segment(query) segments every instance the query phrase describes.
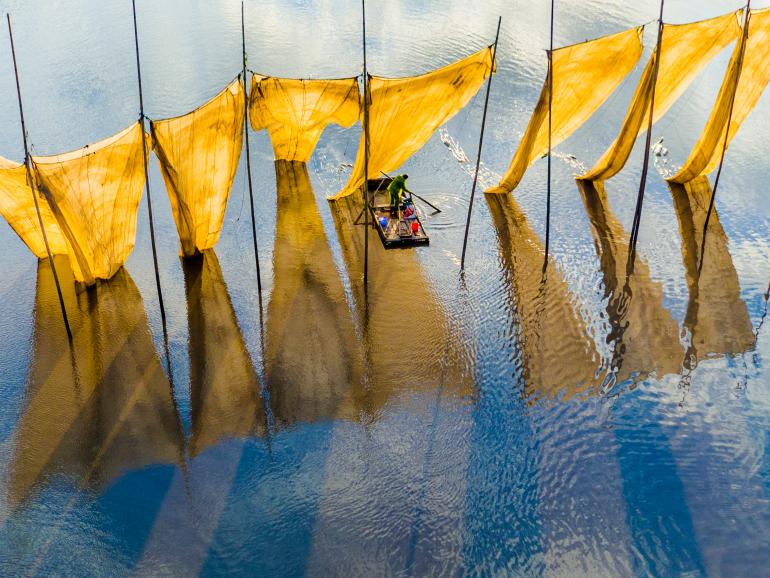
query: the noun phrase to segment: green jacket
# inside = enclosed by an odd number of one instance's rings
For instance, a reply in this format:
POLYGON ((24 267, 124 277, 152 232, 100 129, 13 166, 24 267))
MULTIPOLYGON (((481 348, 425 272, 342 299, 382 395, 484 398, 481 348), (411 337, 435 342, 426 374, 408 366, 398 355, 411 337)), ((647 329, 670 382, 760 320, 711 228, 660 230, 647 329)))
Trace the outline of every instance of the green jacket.
POLYGON ((392 181, 389 185, 387 189, 391 195, 400 195, 404 192, 411 192, 406 185, 406 178, 402 175, 397 175, 392 181))

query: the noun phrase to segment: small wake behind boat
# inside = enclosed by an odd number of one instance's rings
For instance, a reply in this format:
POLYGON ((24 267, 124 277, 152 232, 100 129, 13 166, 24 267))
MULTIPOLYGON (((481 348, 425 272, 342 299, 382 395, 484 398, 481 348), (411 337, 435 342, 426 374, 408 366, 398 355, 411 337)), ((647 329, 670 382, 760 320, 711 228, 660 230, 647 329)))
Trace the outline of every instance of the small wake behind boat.
POLYGON ((411 197, 405 200, 400 210, 396 211, 391 207, 388 186, 394 180, 390 177, 368 179, 367 186, 369 197, 369 204, 374 226, 378 232, 384 247, 389 248, 403 247, 429 244, 429 237, 426 232, 411 197))

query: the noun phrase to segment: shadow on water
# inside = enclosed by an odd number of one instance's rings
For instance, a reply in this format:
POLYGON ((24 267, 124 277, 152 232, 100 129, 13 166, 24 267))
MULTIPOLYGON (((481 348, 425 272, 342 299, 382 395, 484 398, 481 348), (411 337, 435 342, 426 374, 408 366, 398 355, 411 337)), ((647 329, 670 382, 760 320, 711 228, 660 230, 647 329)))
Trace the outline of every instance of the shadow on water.
MULTIPOLYGON (((755 525, 765 527, 764 510, 756 510, 757 496, 762 494, 753 475, 745 475, 751 468, 742 464, 747 450, 743 419, 737 419, 733 404, 708 403, 701 408, 697 399, 688 407, 654 382, 647 383, 638 394, 612 406, 613 429, 618 445, 629 524, 634 541, 634 575, 723 575, 725 567, 734 569, 736 575, 755 575, 762 555, 751 538, 760 534, 755 525)), ((702 271, 698 273, 703 227, 711 193, 707 178, 701 177, 683 186, 669 184, 679 225, 683 260, 689 295, 683 326, 686 345, 672 350, 685 356, 679 371, 685 370, 680 386, 685 389, 698 362, 708 356, 738 354, 753 344, 753 335, 746 308, 741 299, 737 274, 727 247, 727 239, 715 211, 711 217, 702 271)), ((626 317, 625 339, 627 344, 625 365, 631 360, 632 306, 639 293, 632 287, 648 274, 638 260, 631 280, 632 296, 626 317)), ((709 377, 702 381, 700 395, 712 395, 709 377)), ((653 356, 649 361, 661 374, 662 360, 653 356)), ((723 389, 723 383, 716 381, 716 390, 723 389)), ((649 353, 656 352, 651 342, 649 353)))
POLYGON ((682 256, 685 268, 689 297, 684 323, 684 329, 689 340, 685 361, 685 369, 692 369, 704 358, 716 355, 731 355, 744 352, 754 344, 754 336, 746 305, 741 298, 738 277, 732 258, 728 251, 728 239, 714 207, 705 241, 706 246, 702 247, 704 225, 711 195, 711 188, 707 177, 699 177, 685 185, 669 184, 682 238, 682 256), (703 252, 703 263, 699 272, 699 263, 703 252))
POLYGON ((15 431, 13 455, 9 469, 8 500, 12 517, 2 526, 0 541, 6 544, 19 575, 46 575, 76 571, 83 574, 114 573, 131 567, 142 551, 175 471, 184 470, 184 436, 171 385, 156 351, 141 296, 128 272, 122 268, 110 281, 101 281, 87 291, 75 285, 66 257, 55 258, 74 335, 71 349, 61 326, 61 314, 48 260, 39 261, 35 309, 33 349, 28 377, 26 406, 15 431), (81 551, 107 533, 121 545, 108 556, 79 557, 81 551))
POLYGON ((212 249, 196 256, 182 259, 189 326, 190 393, 192 428, 188 449, 192 458, 184 471, 176 472, 154 522, 141 555, 133 570, 135 576, 156 576, 160 567, 169 575, 196 575, 202 572, 210 551, 217 551, 216 531, 223 522, 228 502, 236 491, 239 470, 244 463, 251 463, 248 451, 266 454, 261 466, 266 468, 270 466, 269 447, 263 440, 268 434, 268 421, 257 371, 246 346, 216 254, 212 249))
POLYGON ((513 195, 485 194, 496 234, 513 327, 512 345, 517 354, 514 378, 521 381, 535 449, 536 511, 544 574, 552 575, 626 575, 630 568, 630 554, 627 541, 628 529, 622 497, 622 482, 613 435, 604 427, 605 409, 599 386, 599 355, 582 319, 566 282, 551 259, 544 265, 544 247, 513 195))
MULTIPOLYGON (((662 286, 651 279, 649 268, 638 252, 633 254, 634 261, 629 263, 629 235, 612 211, 602 182, 576 181, 591 227, 602 276, 609 328, 607 341, 611 348, 610 370, 611 378, 609 385, 631 379, 636 383, 646 379, 652 374, 662 375, 680 372, 684 350, 678 339, 678 325, 664 305, 662 286)), ((606 434, 611 437, 620 480, 616 494, 621 497, 620 509, 626 509, 626 541, 628 550, 623 574, 640 574, 650 571, 639 552, 660 544, 672 554, 671 559, 662 560, 657 570, 677 571, 702 569, 696 543, 688 537, 692 534, 692 522, 676 468, 672 467, 673 455, 665 434, 656 424, 647 424, 643 439, 630 435, 622 423, 640 402, 626 404, 622 402, 608 407, 613 420, 621 424, 606 434), (665 485, 667 493, 663 496, 658 485, 665 485)), ((657 411, 656 403, 648 401, 647 413, 657 411)), ((639 423, 642 419, 636 414, 630 422, 639 423)))
MULTIPOLYGON (((400 279, 399 290, 369 302, 372 315, 386 315, 386 325, 364 320, 360 277, 352 281, 356 306, 353 314, 326 238, 305 164, 276 162, 278 201, 273 287, 266 320, 265 369, 271 407, 277 429, 269 462, 260 444, 223 445, 191 462, 193 494, 200 495, 206 461, 230 451, 238 465, 217 463, 217 483, 206 482, 207 516, 190 542, 201 545, 191 553, 190 563, 168 562, 179 567, 200 568, 203 574, 251 568, 258 573, 276 573, 361 574, 388 566, 395 573, 432 574, 461 564, 464 479, 455 474, 467 467, 468 403, 452 403, 447 392, 469 394, 474 378, 466 363, 459 370, 452 367, 451 347, 455 345, 446 314, 429 287, 418 261, 407 252, 393 253, 396 262, 380 261, 381 280, 400 279), (414 342, 397 318, 401 309, 417 317, 414 342), (407 302, 405 289, 416 283, 419 305, 407 302), (374 353, 365 362, 362 338, 374 353), (416 389, 411 386, 410 377, 420 381, 416 389), (205 560, 195 553, 205 547, 205 560)), ((152 560, 169 560, 167 529, 171 531, 178 509, 169 507, 155 531, 143 565, 149 574, 152 560)), ((357 267, 349 251, 343 255, 349 268, 357 267)), ((180 483, 176 484, 174 503, 182 503, 180 483)), ((345 237, 349 250, 361 240, 345 237)), ((373 279, 369 299, 379 296, 373 279)))
POLYGON ((195 257, 182 259, 188 311, 190 373, 192 412, 192 433, 189 450, 192 457, 228 438, 263 437, 267 430, 266 421, 257 374, 241 333, 217 257, 212 249, 195 257))
MULTIPOLYGON (((152 576, 156 559, 180 573, 195 574, 239 573, 245 568, 256 574, 303 574, 313 535, 321 486, 327 461, 330 432, 338 420, 357 420, 356 389, 361 387, 362 361, 359 341, 342 282, 327 241, 305 163, 279 161, 274 164, 277 181, 276 240, 274 248, 273 287, 268 304, 263 346, 265 407, 269 423, 277 429, 268 446, 246 442, 223 443, 191 462, 192 493, 198 497, 193 531, 179 531, 177 521, 179 508, 170 505, 153 535, 155 539, 144 560, 143 572, 152 576), (184 558, 177 556, 183 542, 184 558)), ((229 304, 217 308, 216 323, 209 322, 210 341, 223 334, 236 367, 244 382, 253 384, 243 391, 260 391, 229 304)), ((176 481, 174 503, 184 504, 181 482, 176 481)), ((208 351, 208 362, 220 365, 222 354, 208 351)), ((228 393, 232 386, 223 380, 222 389, 228 393)), ((238 415, 254 415, 251 409, 238 415)), ((248 397, 247 406, 258 400, 248 397)))
POLYGON ((358 323, 361 328, 365 345, 367 396, 373 409, 383 407, 389 396, 404 391, 408 384, 410 391, 431 391, 440 383, 445 383, 448 391, 461 397, 470 397, 473 392, 473 362, 465 351, 462 339, 454 333, 443 305, 426 277, 415 249, 385 249, 375 231, 369 229, 369 272, 368 289, 363 284, 364 243, 363 238, 364 227, 353 225, 362 204, 351 196, 331 203, 332 211, 345 263, 351 280, 358 323))
POLYGON ((270 392, 270 402, 277 427, 286 427, 296 423, 330 419, 358 419, 356 392, 360 389, 362 377, 362 359, 359 343, 343 285, 326 237, 305 163, 276 160, 277 198, 276 236, 274 255, 274 284, 268 307, 266 334, 265 372, 270 392))
POLYGON ((357 391, 358 423, 338 423, 331 437, 324 484, 307 567, 318 573, 329 575, 387 573, 402 575, 433 575, 455 571, 462 565, 462 533, 466 479, 455 474, 468 468, 469 400, 473 391, 474 365, 459 335, 452 329, 447 312, 427 280, 415 249, 386 251, 373 230, 369 230, 369 289, 363 287, 363 227, 353 224, 360 211, 360 201, 349 198, 330 204, 353 294, 356 325, 363 341, 364 371, 363 387, 357 391))
POLYGON ((77 303, 68 310, 74 334, 72 354, 61 326, 61 315, 48 260, 39 261, 35 314, 34 343, 27 388, 27 403, 17 429, 9 486, 9 501, 15 508, 52 476, 64 475, 75 480, 81 488, 100 490, 123 474, 153 464, 179 464, 183 461, 184 441, 170 383, 164 372, 153 342, 141 296, 127 270, 121 269, 110 281, 100 282, 93 289, 76 291, 66 258, 56 257, 56 265, 60 276, 68 281, 61 285, 68 304, 77 303))
POLYGON ((629 235, 611 209, 603 183, 579 180, 577 182, 590 223, 604 284, 604 297, 607 301, 607 312, 610 328, 607 341, 613 351, 610 365, 615 381, 622 382, 630 378, 635 381, 643 379, 654 372, 660 377, 666 374, 679 372, 684 351, 678 339, 678 325, 669 312, 663 305, 663 289, 660 283, 652 280, 647 263, 635 252, 632 273, 628 274, 629 235))
POLYGON ((564 279, 550 258, 544 270, 544 247, 518 204, 512 195, 485 194, 495 230, 512 312, 517 350, 526 396, 536 398, 554 398, 563 395, 568 398, 596 386, 599 357, 594 344, 587 333, 585 325, 574 305, 574 299, 564 279))

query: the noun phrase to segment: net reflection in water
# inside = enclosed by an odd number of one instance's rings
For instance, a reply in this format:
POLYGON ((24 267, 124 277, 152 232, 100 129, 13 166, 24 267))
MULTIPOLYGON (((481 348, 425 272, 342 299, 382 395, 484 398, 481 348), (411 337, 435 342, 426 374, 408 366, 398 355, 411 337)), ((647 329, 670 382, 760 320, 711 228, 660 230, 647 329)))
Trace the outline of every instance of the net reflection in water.
POLYGON ((729 355, 744 352, 754 344, 754 336, 746 305, 741 298, 740 287, 736 270, 728 248, 728 240, 715 207, 709 220, 708 232, 705 238, 705 250, 703 246, 703 230, 712 191, 707 177, 703 176, 695 179, 686 185, 669 184, 682 238, 682 253, 689 296, 684 326, 688 333, 690 342, 687 354, 687 364, 691 367, 698 363, 699 359, 713 355, 729 355))
POLYGON ((648 265, 638 252, 634 252, 634 262, 629 273, 629 235, 611 209, 603 183, 579 180, 577 183, 589 218, 602 273, 610 331, 607 339, 612 348, 611 370, 615 372, 615 379, 621 382, 630 378, 641 379, 654 372, 659 376, 679 372, 684 351, 678 339, 678 326, 668 309, 663 306, 663 286, 651 278, 648 265))
POLYGON ((277 185, 277 211, 275 251, 273 256, 274 284, 268 307, 265 366, 272 408, 278 428, 296 423, 330 419, 356 419, 358 412, 355 392, 360 389, 362 377, 362 361, 360 345, 339 273, 335 265, 324 230, 305 163, 279 160, 275 162, 277 185))
POLYGON ((266 429, 266 418, 260 394, 260 384, 235 315, 217 257, 213 250, 207 250, 198 256, 182 259, 188 310, 190 375, 192 408, 192 434, 189 450, 192 457, 228 438, 265 435, 266 429))
POLYGON ((515 331, 524 387, 527 396, 554 398, 562 394, 569 397, 595 386, 599 357, 594 344, 586 332, 585 324, 573 305, 574 299, 551 258, 544 269, 544 248, 512 194, 485 194, 497 237, 499 253, 504 270, 511 307, 514 317, 515 331))
POLYGON ((35 314, 34 345, 27 386, 27 404, 17 430, 9 492, 10 502, 18 505, 51 474, 64 474, 85 488, 102 488, 122 474, 152 464, 178 464, 182 461, 184 443, 171 385, 164 372, 150 333, 141 295, 127 271, 122 269, 109 281, 97 283, 94 288, 76 291, 66 257, 56 257, 57 270, 64 281, 62 285, 74 334, 71 352, 61 322, 61 314, 48 260, 39 261, 35 314))

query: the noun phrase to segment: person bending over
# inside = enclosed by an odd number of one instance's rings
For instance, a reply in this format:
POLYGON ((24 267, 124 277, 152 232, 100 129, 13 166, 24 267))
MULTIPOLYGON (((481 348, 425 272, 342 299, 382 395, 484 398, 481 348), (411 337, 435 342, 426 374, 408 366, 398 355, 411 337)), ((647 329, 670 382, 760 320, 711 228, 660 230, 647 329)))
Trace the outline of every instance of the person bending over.
POLYGON ((396 176, 388 186, 387 190, 390 194, 390 201, 392 209, 392 215, 400 219, 400 209, 402 201, 402 196, 404 192, 411 193, 411 191, 407 188, 406 183, 409 175, 406 174, 396 176))

